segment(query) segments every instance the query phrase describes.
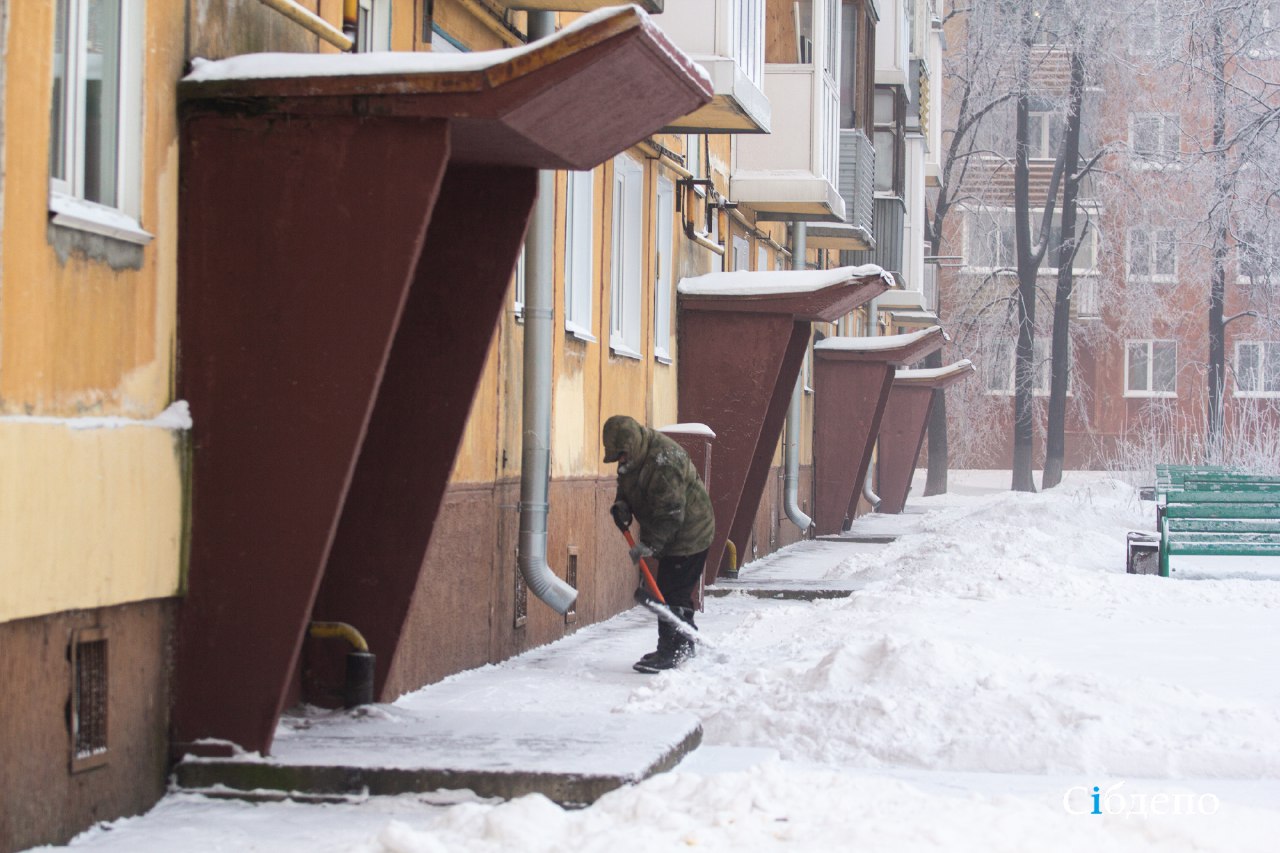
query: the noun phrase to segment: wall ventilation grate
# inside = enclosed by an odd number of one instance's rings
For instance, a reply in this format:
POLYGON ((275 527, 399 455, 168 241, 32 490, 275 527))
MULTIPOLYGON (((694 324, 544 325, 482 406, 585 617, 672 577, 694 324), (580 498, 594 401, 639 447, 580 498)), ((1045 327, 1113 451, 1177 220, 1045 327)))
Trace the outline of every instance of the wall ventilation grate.
POLYGON ((108 752, 108 644, 105 630, 100 628, 77 630, 73 635, 70 652, 72 677, 69 720, 72 750, 71 767, 73 772, 90 769, 106 763, 108 752))
POLYGON ((514 586, 514 619, 513 623, 515 628, 521 628, 526 624, 528 616, 528 589, 527 584, 519 566, 519 561, 517 556, 515 571, 514 586))
MULTIPOLYGON (((575 589, 578 589, 578 546, 568 546, 568 553, 566 569, 566 582, 575 589)), ((577 621, 576 606, 567 611, 564 615, 564 621, 566 625, 575 623, 577 621)))

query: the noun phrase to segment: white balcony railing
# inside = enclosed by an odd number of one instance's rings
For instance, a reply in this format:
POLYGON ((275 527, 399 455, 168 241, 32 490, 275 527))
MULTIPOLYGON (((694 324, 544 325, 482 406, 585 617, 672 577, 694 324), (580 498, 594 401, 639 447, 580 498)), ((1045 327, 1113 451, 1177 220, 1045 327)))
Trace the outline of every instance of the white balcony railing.
POLYGON ((711 78, 716 93, 712 103, 668 126, 666 130, 673 132, 708 132, 737 133, 768 132, 770 128, 770 104, 763 91, 764 73, 765 0, 681 0, 669 4, 657 21, 673 42, 706 70, 711 78))

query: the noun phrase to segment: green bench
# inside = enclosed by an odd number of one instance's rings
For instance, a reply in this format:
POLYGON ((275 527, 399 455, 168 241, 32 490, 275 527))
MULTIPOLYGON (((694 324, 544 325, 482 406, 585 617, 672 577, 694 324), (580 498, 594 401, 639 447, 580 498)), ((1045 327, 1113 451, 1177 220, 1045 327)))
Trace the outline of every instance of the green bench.
POLYGON ((1171 557, 1178 556, 1280 557, 1280 477, 1252 474, 1207 466, 1159 466, 1157 470, 1157 534, 1130 533, 1127 569, 1130 573, 1157 573, 1165 577, 1175 576, 1178 570, 1171 566, 1171 557))

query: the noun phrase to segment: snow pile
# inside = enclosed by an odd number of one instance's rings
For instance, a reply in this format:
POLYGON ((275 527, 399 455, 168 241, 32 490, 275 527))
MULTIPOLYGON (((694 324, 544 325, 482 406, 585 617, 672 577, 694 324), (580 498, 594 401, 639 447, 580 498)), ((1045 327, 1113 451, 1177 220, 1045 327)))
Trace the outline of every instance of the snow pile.
POLYGON ((1124 667, 1125 647, 1113 639, 1160 624, 1168 607, 1220 608, 1239 619, 1253 611, 1274 626, 1280 586, 1236 581, 1195 584, 1124 575, 1124 533, 1145 525, 1149 512, 1126 485, 1111 480, 1057 493, 995 495, 940 512, 921 525, 927 532, 845 561, 840 571, 879 580, 846 601, 755 611, 718 644, 719 660, 705 657, 634 692, 627 710, 692 712, 703 718, 706 743, 776 747, 784 759, 863 768, 908 767, 958 771, 1049 773, 1077 772, 1167 778, 1188 776, 1280 777, 1280 710, 1274 705, 1187 687, 1176 654, 1154 673, 1124 667), (1081 629, 1102 637, 1102 648, 1080 642, 1081 629))
POLYGON ((242 850, 414 853, 578 850, 626 853, 693 848, 710 851, 818 850, 952 851, 1272 851, 1280 831, 1280 678, 1273 656, 1280 629, 1280 583, 1238 580, 1181 581, 1124 574, 1124 533, 1153 526, 1154 508, 1117 481, 1079 479, 1044 494, 954 494, 916 501, 910 532, 891 545, 806 542, 751 566, 771 580, 804 569, 863 585, 851 598, 810 603, 735 596, 711 600, 699 624, 716 642, 679 670, 644 679, 629 670, 641 643, 652 643, 652 620, 633 611, 498 665, 454 676, 399 701, 397 711, 476 713, 517 697, 522 710, 552 716, 609 709, 623 726, 640 723, 630 712, 693 713, 702 719, 705 744, 673 771, 613 792, 583 810, 565 810, 536 794, 501 804, 453 791, 325 805, 227 802, 172 794, 147 816, 84 833, 72 846, 102 853, 152 853, 242 850), (1102 792, 1104 812, 1090 814, 1093 786, 1102 792))
POLYGON ((772 765, 750 771, 706 777, 687 773, 666 774, 605 796, 589 810, 566 812, 540 796, 529 796, 500 806, 472 803, 458 805, 425 828, 394 820, 366 844, 351 848, 352 853, 443 853, 457 851, 601 851, 605 853, 648 853, 659 850, 752 851, 793 850, 820 851, 874 850, 904 853, 945 850, 954 853, 1016 853, 1090 850, 1111 853, 1140 849, 1179 851, 1221 849, 1223 821, 1230 820, 1235 849, 1263 850, 1275 826, 1271 813, 1244 807, 1221 807, 1215 815, 1188 814, 1163 820, 1086 818, 1063 809, 1061 793, 1021 796, 936 792, 887 777, 854 777, 834 772, 796 770, 772 765))

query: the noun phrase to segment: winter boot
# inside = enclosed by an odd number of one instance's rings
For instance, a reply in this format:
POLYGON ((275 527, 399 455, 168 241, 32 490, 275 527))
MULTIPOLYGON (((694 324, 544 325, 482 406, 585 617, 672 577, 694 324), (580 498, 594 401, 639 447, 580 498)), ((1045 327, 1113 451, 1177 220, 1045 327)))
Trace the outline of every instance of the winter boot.
MULTIPOLYGON (((665 628, 666 634, 660 634, 660 648, 651 658, 648 654, 633 666, 637 672, 654 673, 674 668, 694 654, 694 641, 679 632, 675 626, 664 620, 660 624, 660 632, 665 628), (664 635, 670 638, 667 644, 661 643, 664 635)), ((692 608, 672 607, 672 612, 689 626, 695 628, 692 608)))
POLYGON ((647 666, 660 659, 669 656, 678 633, 674 625, 663 619, 658 618, 658 641, 656 650, 643 655, 635 665, 636 671, 650 671, 639 669, 642 665, 647 666))

